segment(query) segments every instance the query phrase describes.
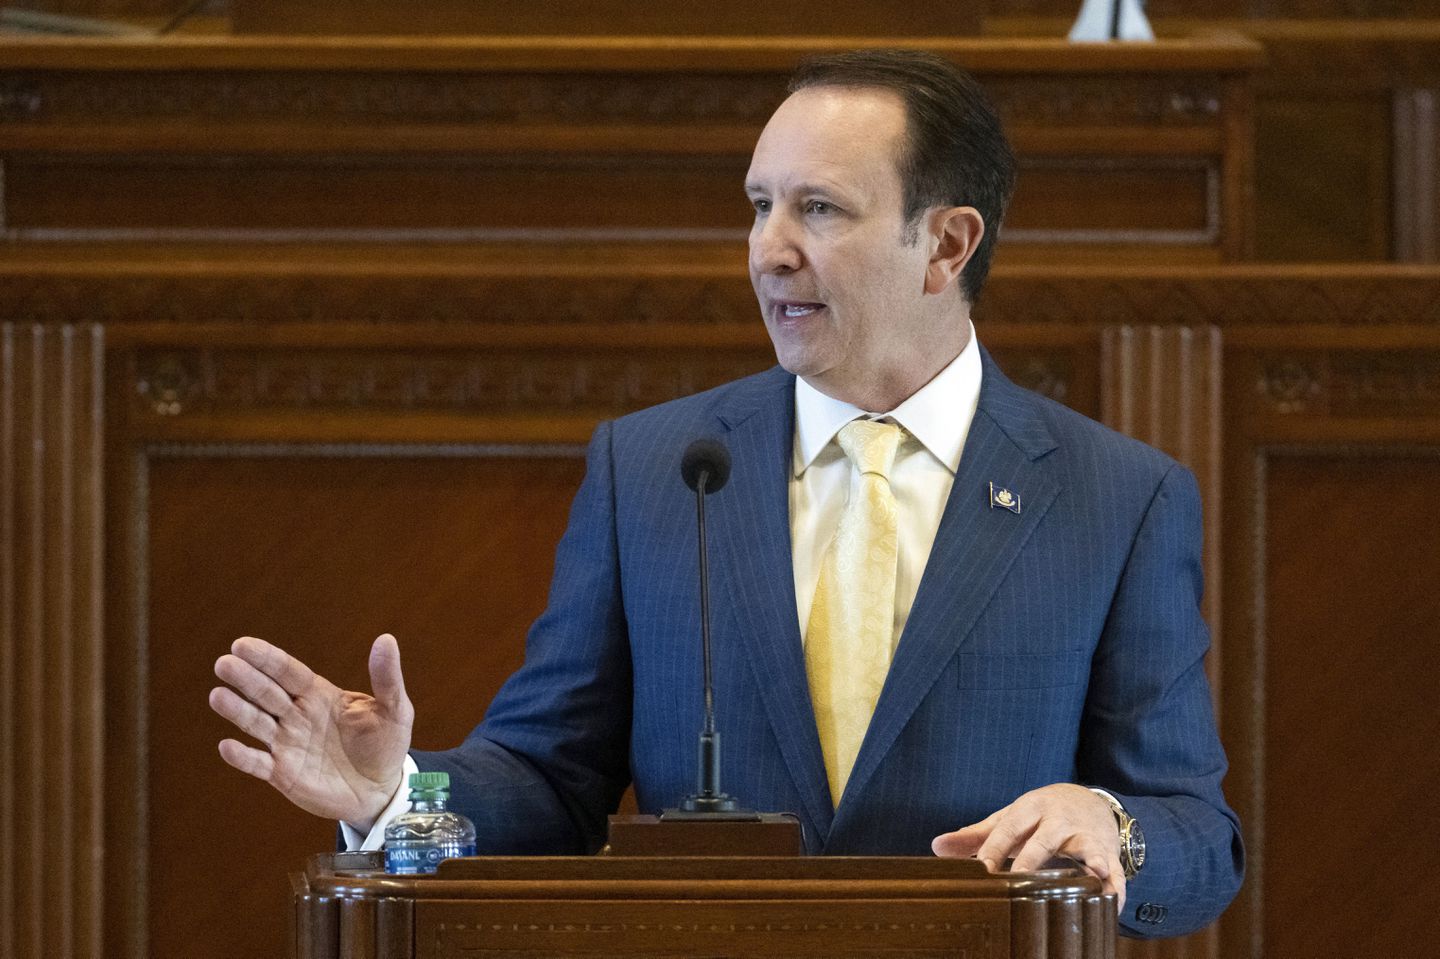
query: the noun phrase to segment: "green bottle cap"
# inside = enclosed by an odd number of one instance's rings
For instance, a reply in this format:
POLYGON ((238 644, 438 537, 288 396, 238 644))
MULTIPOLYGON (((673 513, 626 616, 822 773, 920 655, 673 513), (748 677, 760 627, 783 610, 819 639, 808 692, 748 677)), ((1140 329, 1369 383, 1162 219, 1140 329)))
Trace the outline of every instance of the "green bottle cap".
POLYGON ((450 785, 448 772, 417 772, 410 775, 409 784, 411 791, 432 792, 444 791, 448 792, 450 785))

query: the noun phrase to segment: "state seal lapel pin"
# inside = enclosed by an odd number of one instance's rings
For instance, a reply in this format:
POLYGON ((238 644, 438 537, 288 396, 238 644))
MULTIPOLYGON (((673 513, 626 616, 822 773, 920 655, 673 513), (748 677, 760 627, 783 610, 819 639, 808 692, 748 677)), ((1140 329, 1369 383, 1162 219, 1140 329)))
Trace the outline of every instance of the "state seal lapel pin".
POLYGON ((1019 496, 1007 488, 999 487, 992 481, 989 485, 990 508, 999 508, 1007 510, 1017 515, 1021 513, 1021 504, 1019 496))

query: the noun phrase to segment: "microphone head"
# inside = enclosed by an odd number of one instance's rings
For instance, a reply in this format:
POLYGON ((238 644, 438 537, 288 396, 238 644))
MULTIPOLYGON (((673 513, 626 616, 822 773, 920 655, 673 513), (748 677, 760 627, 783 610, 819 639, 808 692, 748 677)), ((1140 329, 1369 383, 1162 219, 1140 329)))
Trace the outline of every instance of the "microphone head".
POLYGON ((698 490, 701 475, 707 472, 706 494, 713 493, 724 487, 730 475, 731 459, 726 447, 714 439, 703 438, 694 441, 687 448, 682 458, 681 475, 687 485, 693 490, 698 490))

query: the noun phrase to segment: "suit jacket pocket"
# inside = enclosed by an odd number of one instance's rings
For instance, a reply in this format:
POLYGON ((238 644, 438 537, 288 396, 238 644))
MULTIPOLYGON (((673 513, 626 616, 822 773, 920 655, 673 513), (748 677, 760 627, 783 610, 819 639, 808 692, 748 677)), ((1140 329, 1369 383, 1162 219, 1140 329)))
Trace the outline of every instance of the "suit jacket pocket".
POLYGON ((957 653, 957 688, 972 690, 1011 690, 1062 687, 1086 683, 1090 664, 1090 650, 1075 649, 1040 653, 957 653))

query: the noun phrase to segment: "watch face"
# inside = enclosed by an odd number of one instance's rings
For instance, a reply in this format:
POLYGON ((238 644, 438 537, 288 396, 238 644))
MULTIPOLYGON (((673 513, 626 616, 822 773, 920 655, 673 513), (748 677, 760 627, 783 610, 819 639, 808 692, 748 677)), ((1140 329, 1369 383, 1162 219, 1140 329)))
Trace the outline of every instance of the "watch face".
POLYGON ((1125 844, 1125 848, 1128 870, 1132 874, 1137 873, 1144 864, 1146 851, 1146 846, 1143 832, 1138 822, 1131 817, 1123 837, 1125 844))

